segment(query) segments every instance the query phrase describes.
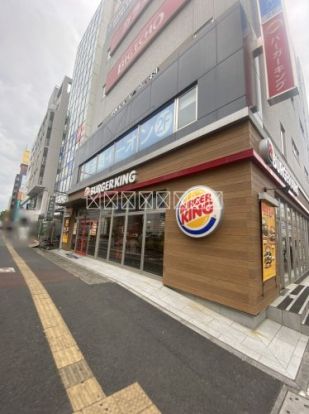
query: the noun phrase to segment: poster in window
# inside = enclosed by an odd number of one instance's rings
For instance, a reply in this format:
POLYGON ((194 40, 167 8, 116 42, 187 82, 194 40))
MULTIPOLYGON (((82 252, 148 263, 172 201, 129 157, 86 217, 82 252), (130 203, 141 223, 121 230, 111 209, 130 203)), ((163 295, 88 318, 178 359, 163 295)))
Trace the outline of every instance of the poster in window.
POLYGON ((261 201, 262 239, 262 251, 263 273, 263 282, 264 282, 276 276, 276 214, 275 207, 265 201, 261 201))
POLYGON ((145 122, 140 126, 140 133, 139 140, 140 138, 139 147, 139 151, 149 147, 154 144, 162 140, 170 135, 174 132, 174 103, 173 103, 145 122))

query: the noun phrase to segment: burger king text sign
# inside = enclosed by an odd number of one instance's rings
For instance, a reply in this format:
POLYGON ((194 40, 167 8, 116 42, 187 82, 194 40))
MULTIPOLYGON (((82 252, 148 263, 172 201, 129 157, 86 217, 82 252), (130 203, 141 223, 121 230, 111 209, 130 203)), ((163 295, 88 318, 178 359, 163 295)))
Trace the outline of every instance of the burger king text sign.
POLYGON ((177 205, 176 210, 176 217, 178 226, 183 233, 191 237, 198 238, 210 235, 217 227, 222 219, 223 211, 223 204, 221 198, 217 192, 206 186, 195 186, 186 191, 182 196, 177 205))

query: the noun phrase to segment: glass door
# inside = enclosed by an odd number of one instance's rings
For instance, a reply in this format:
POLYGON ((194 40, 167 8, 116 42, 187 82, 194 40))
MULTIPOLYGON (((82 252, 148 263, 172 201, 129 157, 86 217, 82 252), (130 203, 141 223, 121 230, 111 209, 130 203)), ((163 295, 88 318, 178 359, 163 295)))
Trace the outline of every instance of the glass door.
POLYGON ((108 255, 108 250, 109 240, 111 225, 111 220, 112 220, 110 216, 103 216, 101 220, 100 234, 99 238, 98 253, 98 257, 103 259, 107 259, 108 255))
POLYGON ((130 266, 135 268, 140 269, 141 265, 142 242, 143 238, 143 227, 144 219, 143 214, 129 214, 128 218, 126 235, 125 252, 124 261, 124 265, 130 266))
POLYGON ((143 270, 147 272, 153 273, 162 276, 163 274, 163 263, 164 241, 165 214, 166 213, 147 213, 146 216, 145 240, 144 257, 143 270))
POLYGON ((88 240, 89 226, 89 222, 86 220, 80 220, 79 222, 77 236, 75 252, 81 255, 86 255, 87 251, 88 240))
POLYGON ((125 228, 125 215, 114 215, 113 219, 110 245, 110 249, 109 260, 119 263, 122 263, 122 257, 123 247, 125 228))
POLYGON ((94 256, 95 253, 96 241, 97 232, 98 222, 97 220, 90 220, 88 221, 89 227, 89 234, 87 248, 87 255, 94 256))

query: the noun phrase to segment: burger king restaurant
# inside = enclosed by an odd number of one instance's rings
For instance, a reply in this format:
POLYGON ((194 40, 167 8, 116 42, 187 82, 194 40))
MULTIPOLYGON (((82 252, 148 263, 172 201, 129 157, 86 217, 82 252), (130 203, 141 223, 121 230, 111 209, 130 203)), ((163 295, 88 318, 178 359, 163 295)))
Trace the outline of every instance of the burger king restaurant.
MULTIPOLYGON (((112 264, 159 278, 163 285, 254 317, 261 314, 287 287, 302 280, 309 272, 309 187, 307 150, 300 130, 294 86, 282 93, 283 83, 276 78, 272 81, 278 90, 267 92, 267 83, 261 39, 257 40, 242 6, 238 2, 215 19, 206 20, 198 31, 190 34, 168 57, 153 60, 150 52, 165 51, 165 35, 159 36, 147 46, 149 60, 143 60, 143 51, 118 78, 114 76, 118 60, 111 55, 101 75, 103 94, 98 101, 98 117, 94 133, 77 149, 62 234, 62 248, 112 264), (152 71, 139 85, 129 77, 150 66, 152 71), (99 115, 108 108, 109 112, 103 120, 99 115)), ((180 39, 189 16, 198 16, 206 7, 196 8, 196 2, 171 1, 179 13, 169 24, 178 24, 178 36, 170 36, 169 41, 180 39)))
POLYGON ((263 146, 270 147, 266 137, 262 138, 256 127, 246 116, 228 127, 208 133, 207 140, 199 139, 154 159, 135 166, 131 170, 109 177, 70 194, 63 228, 62 249, 72 250, 79 255, 85 255, 142 273, 160 277, 164 285, 252 315, 257 315, 273 301, 285 287, 302 279, 309 271, 308 242, 308 201, 300 190, 297 197, 293 188, 287 185, 287 165, 281 174, 271 165, 263 146))

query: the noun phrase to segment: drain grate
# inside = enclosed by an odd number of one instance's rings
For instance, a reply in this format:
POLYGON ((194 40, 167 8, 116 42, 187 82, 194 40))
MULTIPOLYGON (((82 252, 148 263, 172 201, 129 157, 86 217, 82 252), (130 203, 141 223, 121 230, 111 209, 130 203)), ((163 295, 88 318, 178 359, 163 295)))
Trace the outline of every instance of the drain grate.
POLYGON ((291 292, 289 293, 292 295, 296 295, 302 291, 302 290, 305 286, 304 285, 300 285, 298 286, 291 292))
POLYGON ((288 296, 276 307, 281 310, 285 310, 291 303, 294 299, 289 296, 288 296))
POLYGON ((296 300, 290 309, 290 311, 294 313, 298 313, 301 309, 307 299, 309 295, 309 287, 306 287, 296 300))

